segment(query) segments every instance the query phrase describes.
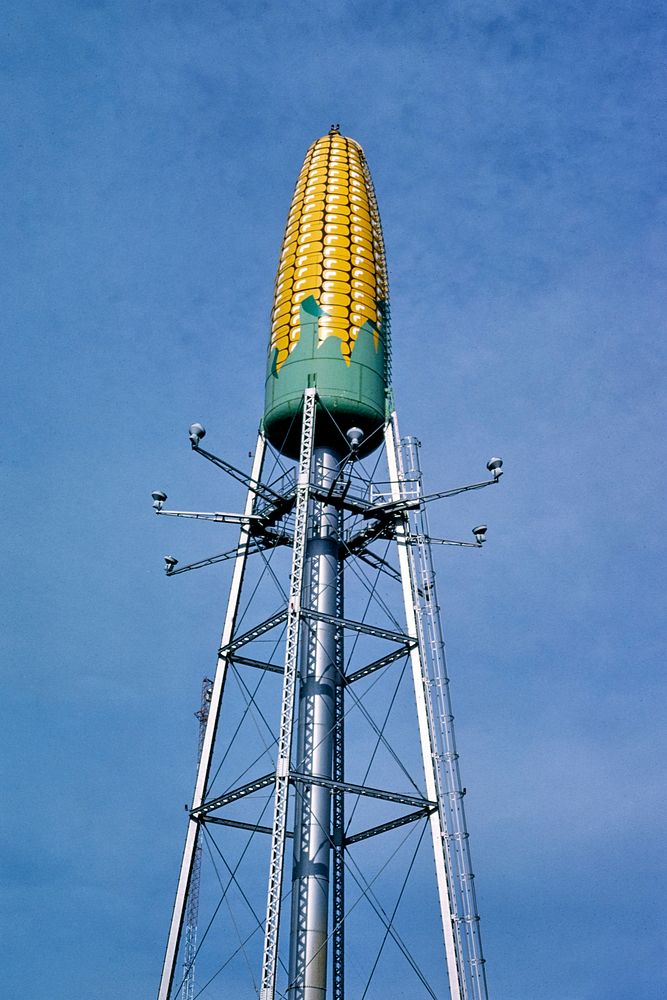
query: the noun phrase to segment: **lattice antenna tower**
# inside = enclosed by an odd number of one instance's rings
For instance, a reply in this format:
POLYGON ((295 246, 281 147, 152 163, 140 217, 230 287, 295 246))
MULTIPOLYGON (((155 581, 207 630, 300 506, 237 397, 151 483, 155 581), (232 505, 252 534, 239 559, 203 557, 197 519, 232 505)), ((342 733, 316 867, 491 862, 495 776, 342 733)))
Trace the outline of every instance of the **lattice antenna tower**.
MULTIPOLYGON (((203 707, 199 765, 158 994, 159 1000, 194 999, 194 966, 200 947, 232 885, 252 914, 255 925, 207 983, 218 982, 236 954, 244 953, 259 1000, 344 1000, 351 914, 362 899, 370 905, 385 931, 363 993, 365 999, 388 939, 393 942, 429 997, 438 995, 396 927, 395 915, 411 874, 419 842, 392 912, 388 914, 355 856, 356 846, 404 828, 430 830, 446 978, 451 1000, 488 1000, 477 908, 432 555, 432 544, 482 548, 487 526, 476 526, 471 541, 431 537, 427 515, 430 502, 498 484, 503 461, 491 458, 485 480, 433 493, 424 492, 417 439, 400 437, 391 387, 388 281, 382 232, 372 180, 361 147, 334 127, 310 147, 298 179, 286 227, 276 282, 266 380, 266 404, 249 475, 202 447, 205 430, 198 422, 190 427, 191 448, 247 488, 243 514, 167 510, 164 491, 152 494, 157 514, 239 525, 239 544, 218 555, 183 566, 171 555, 164 559, 170 577, 219 562, 233 561, 231 584, 214 678, 207 688, 207 712, 203 707), (214 787, 221 765, 213 768, 221 710, 229 701, 228 678, 241 670, 281 679, 275 724, 265 718, 254 690, 238 680, 247 707, 271 735, 255 762, 249 747, 243 776, 218 794, 214 787), (367 708, 374 684, 400 659, 410 668, 417 721, 414 744, 422 765, 421 784, 412 779, 385 734, 390 708, 380 728, 367 708), (250 837, 238 863, 216 848, 229 877, 221 898, 198 946, 197 938, 202 839, 212 829, 249 831, 250 837), (369 565, 381 579, 401 586, 404 625, 350 617, 346 611, 345 580, 369 565), (239 613, 248 596, 247 571, 259 554, 284 597, 280 609, 249 626, 239 613), (255 836, 270 843, 263 914, 257 914, 236 873, 255 836), (348 780, 357 754, 345 756, 351 711, 367 720, 378 740, 362 782, 348 780), (377 788, 367 780, 378 747, 385 747, 414 786, 411 790, 377 788), (351 827, 359 804, 402 810, 355 831, 351 827), (352 663, 358 641, 383 644, 383 653, 352 663), (281 660, 254 654, 256 644, 276 636, 281 660), (259 801, 268 795, 260 817, 242 818, 233 809, 259 801), (269 562, 280 549, 292 553, 281 579, 269 562), (248 943, 255 933, 263 942, 254 977, 248 943), (385 475, 367 467, 372 453, 386 456, 385 475), (265 754, 273 755, 270 772, 249 774, 265 754), (362 895, 350 902, 344 889, 349 879, 362 895), (271 825, 262 822, 267 804, 272 806, 271 825), (185 973, 177 982, 179 953, 185 973)), ((383 584, 370 587, 369 607, 387 608, 383 584)))

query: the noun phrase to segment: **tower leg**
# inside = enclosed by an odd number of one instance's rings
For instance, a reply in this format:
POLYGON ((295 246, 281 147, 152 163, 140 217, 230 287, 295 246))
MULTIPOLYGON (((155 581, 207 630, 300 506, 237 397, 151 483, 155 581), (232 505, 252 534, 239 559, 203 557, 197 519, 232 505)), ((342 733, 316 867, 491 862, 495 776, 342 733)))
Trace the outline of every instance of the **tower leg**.
MULTIPOLYGON (((169 1000, 174 977, 190 882, 200 834, 200 822, 191 812, 183 854, 157 1000, 169 1000)), ((227 656, 219 654, 214 678, 209 711, 198 769, 192 805, 192 812, 199 808, 205 799, 228 664, 227 656)), ((246 565, 250 536, 248 528, 243 527, 240 533, 238 551, 235 559, 231 585, 220 645, 224 649, 232 638, 238 612, 241 591, 246 565)), ((260 434, 258 438, 251 475, 252 482, 260 482, 265 451, 265 438, 260 434)), ((248 493, 244 513, 251 514, 254 507, 255 493, 252 487, 248 493)))
MULTIPOLYGON (((294 1000, 324 1000, 326 993, 329 891, 331 844, 331 789, 299 781, 296 791, 292 903, 289 999, 294 1000)), ((297 750, 294 770, 307 776, 333 778, 337 691, 339 684, 338 649, 340 645, 340 628, 335 623, 305 620, 302 629, 297 750)), ((339 611, 339 511, 333 506, 316 500, 312 505, 306 552, 303 607, 335 618, 339 611)), ((341 456, 329 448, 316 448, 314 456, 314 481, 319 491, 326 491, 334 484, 341 456)))
MULTIPOLYGON (((345 928, 344 924, 345 908, 345 849, 344 844, 345 828, 344 793, 339 790, 333 792, 333 810, 332 827, 333 843, 332 936, 332 1000, 345 1000, 344 956, 345 928)), ((337 657, 337 680, 335 692, 335 719, 333 773, 334 780, 341 783, 345 781, 344 728, 344 655, 343 628, 338 628, 336 651, 337 657)), ((339 568, 337 603, 337 617, 342 620, 344 616, 344 577, 342 563, 339 568)))
POLYGON ((274 811, 260 992, 258 1000, 275 1000, 287 815, 289 792, 293 721, 302 624, 302 609, 310 503, 310 493, 316 410, 316 389, 310 387, 304 391, 303 414, 296 501, 284 669, 275 782, 274 811))
MULTIPOLYGON (((409 523, 405 515, 396 525, 397 549, 402 582, 407 631, 411 635, 419 637, 420 641, 412 650, 410 654, 427 798, 433 801, 439 801, 438 777, 436 767, 438 748, 432 724, 429 683, 424 654, 423 636, 417 616, 419 582, 415 579, 409 551, 409 523)), ((440 808, 430 814, 430 822, 450 993, 451 1000, 466 1000, 465 982, 461 975, 462 959, 456 916, 456 899, 452 880, 453 872, 448 860, 447 832, 440 808)), ((405 499, 400 457, 400 441, 396 416, 394 413, 384 433, 393 500, 405 499)))

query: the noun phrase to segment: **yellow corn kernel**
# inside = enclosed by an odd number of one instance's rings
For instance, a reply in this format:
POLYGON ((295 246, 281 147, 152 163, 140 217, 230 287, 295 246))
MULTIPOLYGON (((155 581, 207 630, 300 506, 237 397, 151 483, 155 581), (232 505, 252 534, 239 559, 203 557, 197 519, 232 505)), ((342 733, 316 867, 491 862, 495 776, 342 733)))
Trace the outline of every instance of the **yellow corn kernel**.
POLYGON ((327 302, 325 305, 323 302, 323 306, 327 315, 345 319, 347 323, 349 316, 349 304, 340 305, 327 302))
POLYGON ((286 302, 289 303, 292 297, 292 290, 291 286, 275 296, 274 301, 274 309, 276 309, 286 302))
POLYGON ((328 198, 328 196, 320 193, 314 193, 305 196, 303 203, 303 211, 312 211, 322 209, 325 203, 325 197, 328 198))
POLYGON ((324 245, 327 247, 341 247, 350 250, 350 238, 346 235, 325 235, 324 240, 324 245))
POLYGON ((278 284, 283 283, 288 280, 292 278, 294 274, 294 267, 289 265, 280 269, 277 276, 276 281, 276 292, 278 289, 278 284))
POLYGON ((351 234, 350 241, 353 247, 362 247, 368 250, 372 254, 374 251, 372 241, 364 236, 357 234, 351 234))
POLYGON ((328 235, 346 236, 349 239, 350 226, 334 223, 325 223, 324 232, 328 235))
MULTIPOLYGON (((349 287, 350 277, 349 272, 343 269, 338 270, 331 267, 323 268, 322 274, 322 278, 324 282, 328 281, 341 282, 345 283, 345 287, 349 287)), ((331 264, 330 259, 326 263, 331 264)))
POLYGON ((308 266, 316 264, 321 264, 322 260, 322 252, 317 253, 312 253, 306 254, 300 253, 294 257, 294 265, 297 269, 303 266, 308 266))
POLYGON ((337 212, 327 212, 325 216, 325 224, 332 224, 343 225, 349 227, 351 221, 349 215, 345 215, 337 212))
POLYGON ((322 282, 322 288, 324 292, 337 293, 349 297, 351 293, 351 290, 349 281, 334 281, 326 280, 322 282))
POLYGON ((351 313, 352 322, 356 325, 362 325, 366 319, 375 322, 377 319, 377 315, 375 311, 372 307, 356 302, 352 302, 351 313))
POLYGON ((322 291, 320 294, 320 305, 325 308, 330 305, 349 307, 351 299, 349 295, 338 292, 330 291, 322 291))
POLYGON ((273 316, 274 322, 278 320, 282 316, 290 313, 291 307, 291 299, 290 299, 276 306, 273 311, 273 316))
POLYGON ((371 309, 375 309, 375 295, 368 295, 364 292, 358 289, 352 289, 351 295, 353 300, 366 305, 371 309))
POLYGON ((319 318, 318 322, 319 328, 325 331, 338 330, 343 331, 347 331, 350 325, 349 317, 341 317, 324 315, 319 318))
POLYGON ((362 267, 357 266, 353 267, 351 272, 352 278, 357 278, 370 284, 375 285, 375 266, 369 262, 364 262, 364 266, 362 267))
POLYGON ((311 265, 297 268, 294 273, 294 278, 295 280, 307 277, 318 278, 322 275, 322 268, 320 264, 311 265))
POLYGON ((294 294, 298 293, 301 298, 302 293, 306 297, 310 294, 316 294, 319 289, 319 281, 313 275, 305 278, 296 280, 294 283, 294 294))
POLYGON ((350 260, 351 257, 350 250, 341 246, 325 246, 323 249, 323 256, 326 258, 333 258, 337 260, 350 260))
POLYGON ((353 221, 363 220, 370 224, 372 220, 368 211, 360 204, 356 203, 350 206, 350 213, 353 217, 353 221))
POLYGON ((351 259, 353 266, 364 267, 370 262, 373 262, 372 252, 367 252, 362 248, 357 247, 355 252, 351 255, 351 259))
MULTIPOLYGON (((313 240, 314 233, 307 233, 299 237, 298 250, 298 255, 306 255, 318 253, 321 253, 323 248, 321 242, 313 240)), ((354 249, 358 253, 363 253, 363 248, 359 247, 354 249)))

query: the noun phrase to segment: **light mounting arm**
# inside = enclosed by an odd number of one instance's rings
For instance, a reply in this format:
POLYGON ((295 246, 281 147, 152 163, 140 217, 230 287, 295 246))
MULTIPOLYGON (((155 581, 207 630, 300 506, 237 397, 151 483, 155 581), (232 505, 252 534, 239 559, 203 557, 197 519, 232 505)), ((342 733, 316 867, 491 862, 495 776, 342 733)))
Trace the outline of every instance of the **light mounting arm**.
POLYGON ((283 499, 280 493, 274 490, 270 487, 256 480, 253 480, 251 476, 238 469, 230 463, 203 449, 193 442, 191 449, 212 463, 248 488, 252 489, 255 493, 263 499, 269 502, 274 503, 283 499))
POLYGON ((202 520, 215 521, 215 522, 242 525, 255 525, 259 526, 263 523, 264 519, 258 515, 250 515, 222 512, 194 512, 188 511, 166 510, 162 508, 156 510, 156 514, 166 516, 171 516, 202 520))

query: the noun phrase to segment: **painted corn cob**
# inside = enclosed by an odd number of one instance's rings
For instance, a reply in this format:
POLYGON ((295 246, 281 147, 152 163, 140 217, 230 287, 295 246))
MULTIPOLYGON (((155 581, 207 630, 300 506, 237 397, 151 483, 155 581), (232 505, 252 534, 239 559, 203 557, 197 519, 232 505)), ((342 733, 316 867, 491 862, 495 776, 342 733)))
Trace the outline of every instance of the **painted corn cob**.
POLYGON ((389 317, 387 272, 381 225, 373 185, 364 154, 359 144, 333 130, 310 146, 295 189, 285 231, 275 286, 266 386, 265 431, 275 448, 295 456, 301 427, 297 416, 306 386, 316 386, 320 403, 318 441, 342 447, 347 429, 356 425, 364 432, 364 452, 380 444, 379 429, 384 425, 389 374, 389 317))

